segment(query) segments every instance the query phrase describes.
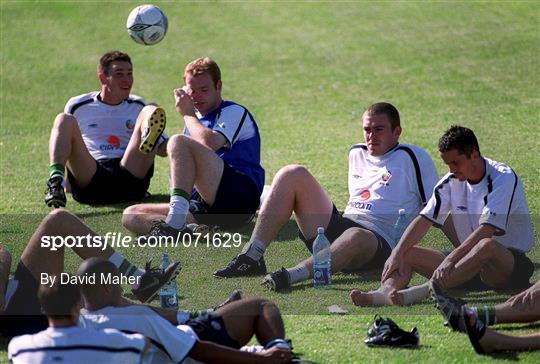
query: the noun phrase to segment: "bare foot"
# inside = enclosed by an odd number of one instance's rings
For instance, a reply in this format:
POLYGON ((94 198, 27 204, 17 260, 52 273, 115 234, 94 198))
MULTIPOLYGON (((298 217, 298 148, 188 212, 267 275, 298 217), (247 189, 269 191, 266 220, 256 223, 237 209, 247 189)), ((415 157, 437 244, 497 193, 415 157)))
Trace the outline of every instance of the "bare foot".
POLYGON ((393 304, 399 306, 405 306, 403 294, 399 291, 395 289, 390 292, 389 293, 388 295, 393 304))

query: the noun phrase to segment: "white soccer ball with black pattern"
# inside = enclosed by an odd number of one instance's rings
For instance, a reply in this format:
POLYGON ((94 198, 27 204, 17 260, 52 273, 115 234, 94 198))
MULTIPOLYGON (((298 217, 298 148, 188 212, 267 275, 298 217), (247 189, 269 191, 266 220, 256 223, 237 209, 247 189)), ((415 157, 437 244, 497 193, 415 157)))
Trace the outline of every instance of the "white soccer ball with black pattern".
POLYGON ((161 41, 164 37, 168 28, 168 19, 162 10, 158 6, 146 4, 148 5, 141 5, 133 9, 129 14, 126 25, 128 33, 135 42, 145 45, 152 45, 161 41))

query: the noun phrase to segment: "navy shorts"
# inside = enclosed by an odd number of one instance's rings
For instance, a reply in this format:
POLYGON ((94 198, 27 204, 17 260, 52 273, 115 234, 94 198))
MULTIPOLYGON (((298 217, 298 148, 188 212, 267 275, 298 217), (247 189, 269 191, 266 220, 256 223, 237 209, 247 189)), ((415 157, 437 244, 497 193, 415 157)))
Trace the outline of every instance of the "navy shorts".
MULTIPOLYGON (((360 269, 365 270, 378 268, 379 269, 383 267, 391 252, 391 248, 384 238, 374 231, 369 229, 354 221, 353 221, 341 215, 334 204, 331 218, 325 231, 325 235, 331 244, 341 235, 350 228, 356 227, 371 231, 377 238, 378 242, 378 247, 374 257, 365 265, 360 269)), ((309 239, 305 238, 299 229, 298 234, 299 238, 303 241, 312 254, 313 243, 316 237, 309 239)))
POLYGON ((126 169, 120 165, 121 158, 114 159, 105 159, 96 161, 96 171, 89 184, 84 187, 80 187, 68 167, 68 178, 71 186, 73 198, 80 203, 87 204, 107 204, 118 203, 141 200, 146 195, 154 170, 154 166, 152 165, 144 178, 138 178, 133 175, 126 169))
POLYGON ((242 346, 237 341, 230 337, 225 327, 223 319, 215 313, 211 312, 187 321, 186 325, 190 326, 195 332, 200 340, 204 341, 208 341, 229 347, 238 349, 242 346))
POLYGON ((39 286, 38 282, 23 263, 19 261, 14 277, 17 282, 17 287, 7 305, 5 310, 0 316, 0 335, 6 337, 11 337, 26 334, 34 334, 47 328, 48 324, 46 316, 42 314, 40 305, 37 297, 37 293, 39 286))
POLYGON ((253 180, 248 176, 236 170, 225 163, 222 177, 216 193, 216 197, 214 202, 211 206, 207 204, 197 191, 191 196, 190 207, 190 211, 198 223, 225 228, 231 228, 240 227, 250 222, 253 218, 259 206, 261 192, 253 180))

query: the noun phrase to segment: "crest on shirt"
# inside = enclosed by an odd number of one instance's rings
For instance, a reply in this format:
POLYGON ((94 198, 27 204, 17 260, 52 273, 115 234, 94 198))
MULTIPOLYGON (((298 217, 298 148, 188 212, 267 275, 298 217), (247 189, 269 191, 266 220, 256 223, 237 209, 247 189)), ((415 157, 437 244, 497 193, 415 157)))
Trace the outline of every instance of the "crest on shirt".
POLYGON ((126 120, 125 125, 128 130, 133 130, 135 126, 135 121, 131 119, 127 119, 129 120, 126 120))
POLYGON ((370 199, 371 195, 370 191, 368 190, 364 190, 360 193, 359 197, 362 201, 366 201, 366 200, 370 199))
POLYGON ((380 183, 384 185, 388 185, 391 178, 392 178, 392 174, 388 170, 382 175, 380 183))

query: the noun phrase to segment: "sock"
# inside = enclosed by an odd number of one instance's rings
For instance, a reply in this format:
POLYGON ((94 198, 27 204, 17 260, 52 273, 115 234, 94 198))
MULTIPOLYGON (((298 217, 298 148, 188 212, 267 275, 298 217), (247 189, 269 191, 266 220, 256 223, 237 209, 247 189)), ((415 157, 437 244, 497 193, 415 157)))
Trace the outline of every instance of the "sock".
POLYGON ((388 304, 387 295, 388 294, 378 291, 374 291, 369 293, 371 294, 373 300, 372 302, 372 306, 381 306, 386 305, 388 304))
POLYGON ((252 239, 249 243, 245 245, 241 253, 246 255, 256 261, 260 260, 264 254, 266 248, 265 244, 261 241, 257 239, 252 239))
POLYGON ((495 307, 493 306, 485 306, 481 307, 471 307, 471 309, 476 316, 478 320, 482 321, 486 326, 491 326, 496 324, 496 316, 495 307))
POLYGON ((309 270, 303 265, 298 265, 294 267, 287 269, 288 274, 289 272, 290 283, 292 284, 301 281, 307 280, 309 277, 309 270))
POLYGON ((403 301, 404 305, 408 305, 419 302, 428 297, 429 297, 429 287, 428 282, 421 285, 411 287, 407 289, 402 290, 398 291, 403 295, 403 301))
POLYGON ((189 202, 190 198, 189 194, 185 191, 174 187, 171 191, 171 195, 168 215, 166 218, 165 222, 172 227, 176 229, 181 229, 185 226, 186 220, 186 216, 189 210, 189 202))
MULTIPOLYGON (((136 266, 132 264, 121 254, 115 251, 109 258, 108 260, 114 264, 118 269, 122 273, 127 276, 139 277, 143 276, 145 272, 136 266)), ((130 285, 132 289, 136 289, 139 287, 139 283, 134 283, 130 285)), ((140 282, 140 279, 136 279, 135 282, 140 282)))
POLYGON ((65 169, 64 165, 59 163, 54 163, 56 164, 51 164, 48 168, 49 172, 49 176, 50 178, 55 177, 61 177, 63 181, 64 177, 64 173, 65 169))

